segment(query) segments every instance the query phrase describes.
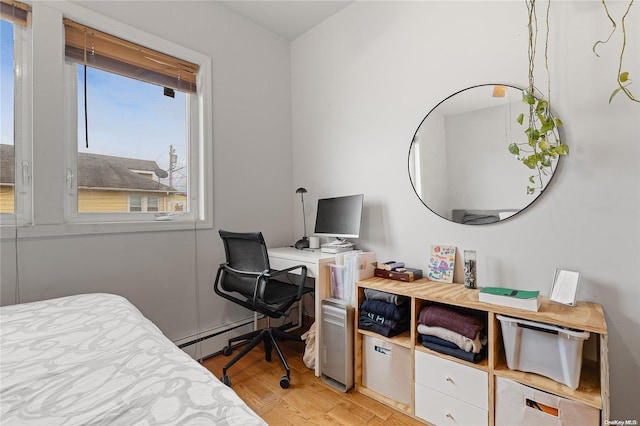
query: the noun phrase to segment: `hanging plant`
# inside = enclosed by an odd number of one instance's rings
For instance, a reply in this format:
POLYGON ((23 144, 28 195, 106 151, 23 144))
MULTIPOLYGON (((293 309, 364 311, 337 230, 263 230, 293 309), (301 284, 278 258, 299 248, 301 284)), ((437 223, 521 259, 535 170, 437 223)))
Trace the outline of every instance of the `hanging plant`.
MULTIPOLYGON (((567 144, 561 143, 558 133, 558 127, 562 125, 562 121, 552 115, 550 106, 551 90, 551 82, 548 61, 549 22, 550 0, 547 4, 546 17, 546 31, 544 51, 545 66, 547 74, 547 100, 541 95, 536 97, 535 74, 535 61, 537 50, 538 28, 538 20, 536 10, 536 0, 526 0, 528 15, 528 33, 529 37, 528 54, 529 67, 528 72, 528 86, 523 95, 523 102, 528 105, 529 112, 526 117, 528 127, 524 132, 527 138, 526 142, 516 143, 511 143, 508 148, 510 153, 515 155, 518 160, 533 171, 527 186, 527 194, 534 194, 537 190, 541 191, 544 187, 544 178, 553 173, 553 163, 560 155, 568 155, 569 151, 567 144)), ((516 121, 521 125, 525 124, 525 113, 518 115, 516 121)))
MULTIPOLYGON (((619 57, 619 63, 617 73, 617 88, 612 93, 609 98, 609 104, 617 94, 621 91, 632 101, 640 103, 640 100, 636 99, 630 91, 629 87, 633 81, 629 77, 629 71, 622 71, 624 54, 627 40, 626 33, 625 20, 635 0, 630 0, 626 10, 621 19, 621 28, 623 40, 619 57)), ((594 45, 592 49, 595 55, 599 57, 596 49, 599 44, 607 44, 617 29, 617 23, 612 17, 609 11, 605 0, 601 0, 606 14, 612 25, 612 30, 607 39, 605 40, 598 40, 594 45)))

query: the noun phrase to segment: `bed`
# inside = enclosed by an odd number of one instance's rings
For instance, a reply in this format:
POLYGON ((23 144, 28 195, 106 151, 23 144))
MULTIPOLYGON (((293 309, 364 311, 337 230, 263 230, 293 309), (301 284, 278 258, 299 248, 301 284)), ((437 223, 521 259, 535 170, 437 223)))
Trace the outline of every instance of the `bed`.
POLYGON ((22 425, 267 425, 231 389, 223 384, 206 369, 177 347, 149 320, 125 298, 109 294, 87 294, 2 307, 0 311, 0 422, 3 426, 22 425))

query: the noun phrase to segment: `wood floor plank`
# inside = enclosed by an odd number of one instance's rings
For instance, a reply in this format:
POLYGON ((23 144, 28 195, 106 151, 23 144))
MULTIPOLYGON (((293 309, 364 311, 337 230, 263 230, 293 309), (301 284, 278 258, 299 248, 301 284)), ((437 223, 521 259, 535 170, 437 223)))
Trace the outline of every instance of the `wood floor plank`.
MULTIPOLYGON (((280 387, 280 378, 285 372, 274 350, 271 362, 265 361, 263 346, 256 347, 230 368, 228 373, 231 378, 231 387, 249 406, 271 426, 305 425, 320 426, 348 425, 389 426, 411 426, 425 424, 353 390, 343 392, 323 382, 320 377, 315 377, 313 370, 306 367, 303 362, 304 346, 303 342, 285 341, 279 343, 291 370, 291 386, 285 390, 280 387)), ((217 355, 202 362, 216 377, 221 378, 223 366, 233 358, 231 356, 217 355)), ((241 349, 235 349, 234 355, 241 349)))

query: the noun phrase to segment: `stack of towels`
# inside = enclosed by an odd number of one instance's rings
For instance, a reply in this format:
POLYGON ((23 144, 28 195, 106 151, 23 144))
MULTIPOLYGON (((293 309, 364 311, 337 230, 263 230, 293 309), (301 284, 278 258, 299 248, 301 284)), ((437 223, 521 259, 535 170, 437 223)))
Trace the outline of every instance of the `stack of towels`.
POLYGON ((391 337, 399 334, 409 329, 409 323, 410 299, 407 297, 384 292, 368 288, 364 290, 365 299, 359 308, 359 312, 358 325, 359 329, 372 331, 387 337, 391 337))
POLYGON ((429 349, 475 363, 479 362, 486 357, 486 321, 484 316, 473 311, 441 305, 427 305, 420 310, 417 329, 420 343, 429 349))

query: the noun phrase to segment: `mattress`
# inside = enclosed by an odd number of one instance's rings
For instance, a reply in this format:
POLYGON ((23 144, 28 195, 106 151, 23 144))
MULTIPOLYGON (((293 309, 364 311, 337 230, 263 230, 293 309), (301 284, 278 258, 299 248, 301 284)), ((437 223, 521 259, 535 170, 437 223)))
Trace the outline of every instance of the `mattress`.
POLYGON ((107 294, 87 294, 2 307, 0 311, 0 422, 3 426, 18 425, 267 425, 238 396, 233 390, 223 384, 206 369, 177 347, 150 321, 123 297, 107 294))

